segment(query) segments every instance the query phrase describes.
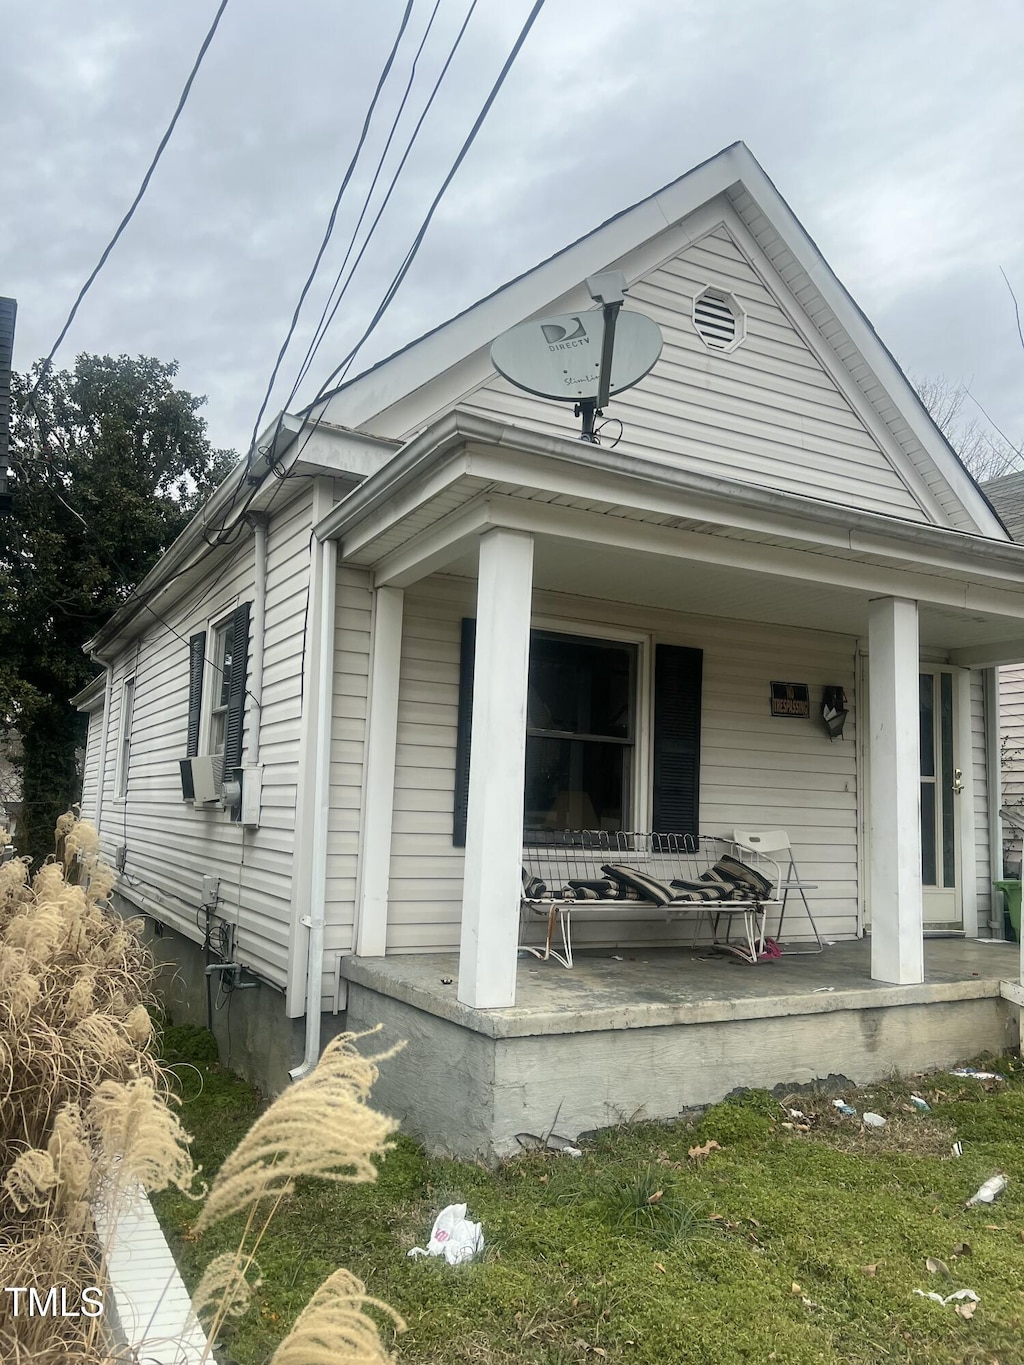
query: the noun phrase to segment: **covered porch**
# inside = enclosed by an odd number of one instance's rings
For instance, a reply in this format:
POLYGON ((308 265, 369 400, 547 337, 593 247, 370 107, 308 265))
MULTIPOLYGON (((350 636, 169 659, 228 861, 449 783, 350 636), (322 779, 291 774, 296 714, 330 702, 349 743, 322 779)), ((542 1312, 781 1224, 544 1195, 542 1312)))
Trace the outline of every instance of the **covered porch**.
MULTIPOLYGON (((995 665, 1024 657, 1024 550, 1016 545, 707 475, 455 412, 428 428, 383 472, 352 493, 316 528, 323 552, 373 575, 371 687, 354 932, 357 959, 387 958, 391 952, 400 835, 396 818, 401 674, 407 663, 406 598, 437 577, 467 598, 463 615, 476 619, 471 674, 459 680, 472 696, 464 849, 443 830, 444 812, 425 816, 418 846, 437 856, 458 899, 438 907, 438 923, 458 922, 457 968, 450 969, 459 1005, 484 1012, 515 1009, 525 980, 518 959, 531 629, 544 620, 537 603, 606 604, 605 636, 630 617, 639 624, 638 730, 628 829, 654 829, 657 777, 652 771, 652 656, 682 615, 728 629, 753 655, 774 632, 840 633, 848 642, 849 678, 821 678, 847 685, 857 736, 844 742, 856 761, 846 780, 850 918, 842 937, 871 933, 861 958, 868 980, 907 988, 925 983, 925 903, 921 808, 925 780, 949 787, 931 827, 956 878, 958 931, 967 940, 990 931, 989 917, 978 909, 993 876, 989 850, 998 848, 998 751, 992 711, 995 665), (925 665, 947 672, 949 706, 934 735, 949 738, 949 752, 927 780, 922 758, 921 671, 925 665)), ((699 834, 730 833, 708 819, 709 799, 701 780, 699 834)), ((573 974, 557 972, 554 988, 573 998, 573 974)), ((773 825, 771 793, 765 792, 760 827, 773 825)), ((739 765, 730 778, 739 794, 745 777, 739 765)))
POLYGON ((632 1119, 670 1119, 691 1108, 717 1102, 738 1087, 794 1088, 817 1082, 863 1084, 889 1075, 947 1067, 981 1053, 1019 1046, 1022 990, 1016 983, 1021 968, 1017 945, 938 939, 924 941, 922 982, 894 986, 871 977, 871 945, 863 940, 836 944, 821 956, 781 959, 755 969, 699 951, 661 950, 582 953, 572 973, 522 957, 516 963, 516 1004, 482 1011, 460 1003, 457 953, 344 959, 343 970, 349 986, 348 1027, 384 1026, 386 1042, 406 1040, 406 1048, 381 1073, 374 1098, 432 1147, 466 1156, 505 1156, 520 1150, 515 1134, 556 1132, 565 1137, 632 1119))

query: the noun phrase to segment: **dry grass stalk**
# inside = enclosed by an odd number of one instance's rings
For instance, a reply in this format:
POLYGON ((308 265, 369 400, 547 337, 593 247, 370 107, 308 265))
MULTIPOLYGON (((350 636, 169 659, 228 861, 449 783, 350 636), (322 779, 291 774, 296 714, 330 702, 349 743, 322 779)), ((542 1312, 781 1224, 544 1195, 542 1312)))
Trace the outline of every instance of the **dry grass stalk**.
MULTIPOLYGON (((70 813, 58 823, 55 860, 45 863, 30 880, 27 861, 15 859, 0 866, 0 1284, 34 1287, 45 1296, 52 1287, 102 1285, 103 1266, 89 1202, 116 1171, 142 1176, 152 1189, 164 1174, 183 1185, 192 1171, 179 1123, 156 1092, 160 1071, 151 1053, 150 988, 156 969, 136 930, 103 904, 114 884, 114 874, 98 861, 96 831, 70 813)), ((9 1296, 0 1296, 0 1361, 97 1365, 110 1357, 97 1319, 10 1315, 9 1296)))
POLYGON ((340 1269, 327 1278, 315 1293, 297 1319, 291 1331, 274 1353, 270 1365, 383 1365, 394 1358, 384 1350, 375 1322, 362 1310, 367 1305, 375 1307, 392 1318, 397 1331, 404 1331, 406 1325, 400 1316, 386 1304, 366 1294, 364 1284, 346 1270, 340 1269))
POLYGON ((260 1286, 262 1281, 258 1276, 250 1283, 247 1277, 254 1262, 247 1258, 243 1264, 235 1252, 226 1252, 214 1258, 209 1264, 192 1294, 193 1307, 197 1316, 207 1321, 214 1319, 219 1321, 226 1317, 240 1317, 247 1311, 251 1303, 252 1291, 260 1286))
POLYGON ((148 1192, 166 1188, 172 1184, 189 1195, 196 1175, 187 1146, 190 1138, 165 1099, 157 1094, 151 1077, 143 1077, 126 1083, 112 1080, 102 1082, 89 1102, 86 1113, 105 1159, 118 1174, 117 1183, 123 1188, 140 1183, 148 1192))
POLYGON ((291 1192, 295 1177, 310 1176, 341 1182, 373 1181, 377 1178, 373 1157, 391 1149, 386 1139, 398 1126, 396 1122, 370 1108, 366 1101, 379 1072, 376 1063, 392 1055, 397 1048, 375 1057, 364 1057, 352 1045, 362 1034, 341 1034, 327 1045, 315 1070, 284 1092, 256 1122, 223 1164, 213 1184, 196 1228, 198 1232, 260 1201, 279 1198, 291 1192))

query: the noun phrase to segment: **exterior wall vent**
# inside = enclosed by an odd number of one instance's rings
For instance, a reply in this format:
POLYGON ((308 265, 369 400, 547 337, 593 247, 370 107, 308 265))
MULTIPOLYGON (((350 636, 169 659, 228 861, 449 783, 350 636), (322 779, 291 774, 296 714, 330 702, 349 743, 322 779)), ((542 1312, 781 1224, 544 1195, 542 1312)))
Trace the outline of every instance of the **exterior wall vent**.
POLYGON ((693 304, 693 325, 707 349, 720 352, 730 352, 743 341, 745 334, 745 313, 734 297, 725 291, 710 287, 695 296, 693 304))

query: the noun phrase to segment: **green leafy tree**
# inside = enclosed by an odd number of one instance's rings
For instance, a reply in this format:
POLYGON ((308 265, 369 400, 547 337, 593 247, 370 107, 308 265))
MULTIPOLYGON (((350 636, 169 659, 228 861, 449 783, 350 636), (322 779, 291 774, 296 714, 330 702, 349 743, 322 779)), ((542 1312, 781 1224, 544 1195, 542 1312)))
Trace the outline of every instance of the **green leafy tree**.
POLYGON ((11 462, 12 510, 0 519, 0 731, 19 737, 25 823, 18 841, 21 851, 38 858, 51 851, 56 816, 78 798, 80 782, 75 753, 83 738, 82 719, 67 700, 96 674, 97 665, 83 654, 83 645, 121 604, 232 466, 235 452, 212 449, 200 409, 206 400, 174 387, 177 362, 82 354, 71 371, 54 371, 44 378, 25 411, 25 399, 39 375, 39 363, 28 376, 13 376, 11 462))

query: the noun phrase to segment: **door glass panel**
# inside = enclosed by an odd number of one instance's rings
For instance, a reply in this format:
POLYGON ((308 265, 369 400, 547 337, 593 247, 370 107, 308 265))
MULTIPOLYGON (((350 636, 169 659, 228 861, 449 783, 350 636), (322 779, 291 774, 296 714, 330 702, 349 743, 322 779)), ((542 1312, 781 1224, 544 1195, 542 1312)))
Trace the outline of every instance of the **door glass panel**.
POLYGON ((924 886, 936 886, 936 810, 935 806, 936 790, 935 783, 930 781, 921 781, 921 825, 922 879, 924 886))
POLYGON ((939 675, 940 687, 940 701, 941 807, 943 885, 947 887, 955 886, 954 809, 953 694, 953 680, 951 674, 943 672, 939 675))
POLYGON ((932 674, 921 674, 919 678, 920 694, 920 728, 921 776, 933 777, 935 773, 933 681, 932 674))

